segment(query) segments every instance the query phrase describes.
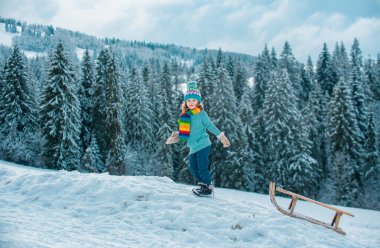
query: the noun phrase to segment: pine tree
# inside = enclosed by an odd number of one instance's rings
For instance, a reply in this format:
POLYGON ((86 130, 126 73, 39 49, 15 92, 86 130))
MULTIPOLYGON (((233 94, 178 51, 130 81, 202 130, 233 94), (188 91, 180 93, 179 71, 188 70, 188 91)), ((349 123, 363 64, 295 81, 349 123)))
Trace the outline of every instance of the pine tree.
POLYGON ((375 67, 376 66, 373 60, 372 59, 368 59, 365 63, 364 68, 366 85, 368 85, 369 92, 367 94, 368 98, 379 101, 380 99, 380 78, 378 78, 376 74, 375 67))
POLYGON ((349 156, 345 152, 339 151, 334 154, 333 167, 333 172, 332 176, 335 183, 335 199, 337 204, 345 206, 352 206, 356 200, 360 192, 359 189, 359 184, 356 178, 356 174, 354 169, 357 165, 355 161, 349 156))
POLYGON ((277 54, 274 47, 272 47, 270 56, 271 66, 272 69, 277 69, 279 65, 278 59, 277 58, 277 54))
POLYGON ((355 115, 355 111, 352 100, 352 94, 349 85, 342 78, 334 89, 334 94, 330 104, 330 114, 329 132, 331 140, 331 145, 334 170, 334 174, 336 185, 337 196, 336 197, 338 203, 344 204, 348 204, 356 199, 359 193, 361 185, 360 166, 362 163, 361 159, 363 152, 360 141, 361 141, 361 135, 355 115), (350 183, 352 185, 350 190, 349 187, 350 183))
POLYGON ((104 112, 105 114, 105 126, 103 129, 106 134, 107 153, 106 162, 106 170, 112 175, 125 175, 126 168, 125 167, 125 148, 123 127, 122 123, 121 104, 121 76, 119 72, 118 65, 114 52, 110 49, 108 52, 109 56, 109 60, 107 65, 106 78, 106 87, 105 91, 106 99, 104 112))
POLYGON ((375 90, 372 88, 376 99, 379 100, 380 100, 380 54, 377 54, 377 59, 375 64, 374 65, 374 72, 376 80, 376 83, 374 87, 378 90, 375 90))
POLYGON ((255 68, 254 84, 252 94, 252 108, 254 112, 255 117, 256 116, 263 105, 265 97, 265 93, 267 89, 267 85, 270 77, 271 67, 269 52, 266 46, 265 47, 261 55, 258 56, 255 68))
POLYGON ((225 58, 221 49, 222 48, 219 48, 216 60, 216 69, 221 68, 219 67, 225 66, 225 58))
POLYGON ((96 76, 94 88, 93 99, 92 122, 91 127, 93 136, 96 138, 98 146, 99 146, 100 156, 104 163, 108 152, 107 134, 105 131, 106 122, 105 121, 106 116, 105 112, 106 102, 106 88, 108 84, 107 74, 108 72, 108 64, 110 60, 109 50, 105 49, 100 51, 97 61, 96 66, 96 76))
POLYGON ((327 45, 328 44, 324 43, 322 52, 320 53, 318 62, 317 63, 316 75, 316 79, 320 85, 324 93, 326 93, 327 92, 331 97, 333 90, 333 89, 338 80, 337 75, 332 62, 331 56, 328 50, 327 45))
POLYGON ((0 152, 3 158, 9 160, 16 162, 29 164, 38 158, 40 136, 36 118, 37 113, 35 96, 28 73, 28 68, 26 63, 26 59, 17 46, 15 46, 10 56, 4 69, 4 75, 0 92, 0 121, 1 125, 0 130, 1 141, 0 152))
POLYGON ((301 80, 301 76, 300 67, 294 56, 292 52, 292 50, 288 42, 285 42, 283 50, 281 54, 280 63, 280 68, 287 70, 288 76, 292 86, 293 86, 294 90, 294 96, 296 97, 296 101, 299 109, 303 105, 300 100, 301 100, 302 91, 301 80))
POLYGON ((380 164, 379 151, 377 147, 377 133, 375 128, 373 116, 373 112, 371 110, 368 117, 367 135, 366 136, 367 138, 364 146, 365 154, 364 158, 365 168, 363 184, 363 192, 362 196, 357 205, 362 206, 373 209, 379 209, 380 205, 380 195, 377 191, 380 186, 380 164))
POLYGON ((52 56, 46 84, 43 93, 43 97, 40 112, 41 119, 40 122, 43 126, 43 136, 44 140, 43 151, 43 157, 48 168, 72 170, 78 169, 81 149, 79 148, 81 123, 80 116, 80 104, 75 91, 75 78, 72 66, 64 50, 62 43, 58 43, 52 56))
POLYGON ((292 158, 290 158, 289 171, 289 175, 291 175, 291 181, 290 179, 291 188, 304 195, 310 195, 314 197, 318 192, 318 188, 317 186, 320 179, 321 171, 316 160, 311 156, 312 152, 311 150, 312 146, 312 143, 309 138, 309 129, 311 127, 303 124, 304 122, 302 117, 298 116, 297 122, 298 126, 297 132, 295 132, 295 152, 292 158))
MULTIPOLYGON (((3 91, 6 84, 5 81, 5 77, 6 67, 2 62, 1 60, 0 62, 0 103, 2 104, 4 100, 2 99, 4 99, 4 95, 3 91)), ((0 123, 0 124, 4 124, 2 123, 0 123)))
POLYGON ((175 150, 174 146, 165 145, 166 138, 170 136, 172 131, 177 129, 177 127, 174 123, 174 119, 177 120, 173 112, 173 103, 172 99, 173 93, 173 87, 168 66, 165 62, 161 74, 160 79, 160 83, 161 87, 159 92, 157 96, 156 111, 158 115, 158 119, 160 124, 156 139, 157 143, 157 156, 162 165, 161 168, 161 175, 173 178, 174 169, 175 165, 175 150))
MULTIPOLYGON (((142 79, 146 86, 147 91, 148 103, 148 108, 153 109, 154 104, 157 102, 157 97, 159 90, 159 85, 155 79, 156 77, 154 74, 154 67, 152 63, 148 64, 144 64, 142 74, 142 79)), ((159 115, 155 114, 151 117, 151 125, 152 133, 154 134, 158 132, 159 126, 158 116, 159 115)))
POLYGON ((289 172, 290 159, 295 155, 296 149, 295 139, 297 130, 299 126, 297 123, 298 121, 299 113, 296 105, 293 88, 292 87, 286 70, 281 70, 279 73, 273 72, 270 79, 263 108, 263 126, 265 127, 264 142, 266 146, 264 149, 265 163, 267 167, 266 172, 266 176, 267 178, 276 182, 280 185, 290 188, 292 185, 291 176, 289 172))
POLYGON ((81 104, 81 111, 82 122, 81 139, 84 152, 90 144, 91 140, 91 136, 92 130, 91 131, 93 104, 93 96, 95 88, 94 87, 95 84, 94 67, 92 59, 90 56, 88 49, 86 49, 83 57, 82 66, 82 73, 80 83, 80 89, 78 93, 81 104))
POLYGON ((235 74, 233 80, 233 85, 234 91, 237 101, 237 103, 241 103, 240 102, 244 93, 247 89, 247 78, 245 70, 242 63, 240 59, 238 59, 236 63, 235 70, 236 68, 235 74))
POLYGON ((342 41, 339 46, 337 42, 334 50, 332 58, 333 64, 336 69, 337 78, 343 77, 346 82, 349 78, 350 72, 350 66, 346 50, 344 45, 342 41))
POLYGON ((96 138, 92 137, 90 145, 86 148, 85 152, 82 158, 81 165, 82 163, 81 169, 88 172, 93 172, 97 173, 102 172, 105 170, 105 166, 100 157, 99 148, 96 141, 96 138))
POLYGON ((255 164, 254 153, 253 149, 254 145, 254 138, 253 125, 254 117, 249 96, 249 92, 245 91, 242 97, 238 110, 242 125, 242 129, 244 140, 242 147, 243 151, 241 154, 243 159, 239 162, 243 164, 244 173, 241 178, 241 184, 240 188, 245 190, 252 191, 256 190, 258 184, 259 186, 264 179, 263 175, 256 172, 257 164, 255 164))
POLYGON ((234 58, 230 55, 229 57, 228 55, 228 59, 226 63, 226 68, 228 72, 228 74, 231 80, 234 79, 235 75, 236 68, 235 67, 236 62, 234 58))
POLYGON ((302 115, 304 118, 303 123, 307 128, 308 134, 308 138, 312 144, 310 149, 311 151, 311 156, 317 160, 318 166, 324 176, 326 176, 329 172, 326 167, 327 159, 327 155, 325 151, 326 144, 326 128, 325 124, 326 108, 325 103, 323 99, 324 97, 318 83, 315 81, 313 90, 311 92, 308 102, 306 106, 302 111, 302 115))
POLYGON ((152 151, 153 149, 154 139, 151 126, 151 118, 153 114, 152 110, 148 101, 148 96, 146 87, 142 80, 141 76, 134 66, 131 71, 130 82, 128 86, 127 97, 126 119, 126 131, 127 129, 126 137, 128 144, 138 151, 152 151))
POLYGON ((366 100, 364 80, 362 73, 362 62, 361 51, 357 39, 355 39, 351 51, 351 73, 350 77, 351 87, 353 97, 352 99, 358 125, 360 130, 362 134, 362 138, 361 142, 363 142, 364 136, 366 133, 366 121, 368 112, 366 102, 366 100))
POLYGON ((215 125, 223 130, 230 140, 233 146, 227 150, 222 149, 220 145, 216 146, 212 161, 215 161, 212 165, 212 170, 214 174, 215 184, 217 186, 236 187, 232 184, 237 177, 242 174, 243 166, 238 162, 239 156, 238 152, 242 150, 242 144, 243 140, 241 128, 242 125, 238 113, 236 104, 236 97, 235 97, 231 80, 226 69, 222 65, 218 69, 217 79, 216 98, 215 106, 214 106, 209 110, 218 117, 213 120, 215 125))
POLYGON ((365 153, 364 160, 365 168, 364 177, 366 181, 371 179, 371 177, 376 178, 378 178, 379 174, 380 164, 379 153, 376 145, 377 143, 377 133, 376 133, 374 121, 373 116, 373 112, 370 112, 368 119, 366 139, 364 147, 365 153))
POLYGON ((204 58, 203 61, 199 74, 199 76, 197 80, 198 85, 202 94, 202 100, 204 107, 206 110, 210 109, 213 104, 214 97, 213 96, 215 88, 215 76, 212 71, 211 61, 209 60, 213 58, 208 59, 204 58))
MULTIPOLYGON (((301 67, 301 90, 300 99, 301 105, 302 103, 301 109, 306 105, 309 98, 310 92, 312 91, 313 85, 313 72, 308 69, 310 69, 310 65, 309 65, 305 68, 301 67)), ((310 57, 309 58, 308 63, 311 63, 311 67, 312 65, 312 64, 310 57)))

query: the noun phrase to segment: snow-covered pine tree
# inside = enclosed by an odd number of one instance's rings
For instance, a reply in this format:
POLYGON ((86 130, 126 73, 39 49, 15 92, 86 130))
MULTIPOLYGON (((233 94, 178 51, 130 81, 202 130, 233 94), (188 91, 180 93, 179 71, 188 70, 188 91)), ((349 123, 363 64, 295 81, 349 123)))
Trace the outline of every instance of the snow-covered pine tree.
POLYGON ((350 65, 347 53, 344 45, 342 41, 339 46, 339 43, 336 43, 333 53, 332 58, 332 59, 335 70, 337 74, 337 78, 343 77, 345 79, 344 80, 348 81, 350 73, 350 65))
POLYGON ((364 178, 365 181, 369 180, 373 178, 379 179, 380 165, 379 150, 378 152, 377 145, 377 133, 375 127, 373 115, 373 112, 371 111, 368 116, 366 140, 365 141, 364 149, 365 153, 364 160, 365 167, 364 178))
MULTIPOLYGON (((309 64, 305 69, 302 65, 301 72, 301 86, 300 103, 302 104, 301 109, 303 109, 307 103, 309 98, 310 93, 312 90, 314 84, 313 81, 313 71, 311 71, 309 70, 310 66, 309 64)), ((312 65, 312 64, 310 57, 309 58, 308 63, 311 63, 311 67, 312 65)))
POLYGON ((280 185, 288 188, 292 188, 292 175, 289 174, 289 165, 292 163, 290 159, 295 156, 297 149, 295 139, 299 128, 298 121, 299 114, 295 100, 294 91, 291 84, 286 70, 281 68, 279 72, 276 71, 272 72, 267 91, 263 107, 263 122, 265 129, 264 137, 266 146, 264 151, 266 170, 266 177, 270 180, 274 181, 280 185))
POLYGON ((253 138, 252 142, 249 142, 251 147, 253 151, 253 159, 255 167, 255 173, 259 176, 255 181, 255 187, 254 191, 262 193, 267 192, 267 187, 268 183, 267 179, 268 171, 267 166, 267 162, 265 159, 265 155, 267 152, 267 148, 265 136, 265 129, 263 115, 263 110, 261 109, 258 114, 254 119, 252 126, 253 132, 253 138))
POLYGON ((379 151, 377 147, 377 133, 375 127, 373 116, 373 111, 369 111, 366 140, 364 146, 365 154, 364 158, 365 168, 363 184, 363 193, 362 198, 359 204, 364 207, 375 209, 380 209, 380 195, 378 189, 380 186, 380 158, 379 151))
POLYGON ((106 86, 108 85, 107 73, 108 69, 108 64, 110 60, 110 55, 107 49, 101 50, 97 59, 96 66, 96 75, 94 87, 93 92, 93 99, 92 122, 91 127, 93 136, 96 138, 100 153, 101 158, 104 163, 108 152, 107 135, 105 131, 106 122, 105 121, 106 90, 106 86))
POLYGON ((89 52, 88 49, 86 49, 83 56, 82 63, 81 67, 82 71, 80 82, 80 86, 78 94, 81 104, 81 117, 82 121, 81 140, 83 147, 83 151, 86 151, 87 147, 90 145, 91 141, 92 132, 91 128, 93 111, 93 98, 95 81, 94 68, 94 64, 89 52))
POLYGON ((274 47, 272 47, 270 57, 272 71, 273 69, 277 69, 279 65, 278 59, 277 58, 277 54, 274 47))
POLYGON ((215 93, 215 105, 211 107, 210 112, 212 112, 216 118, 212 119, 217 127, 223 130, 228 138, 230 138, 231 146, 228 150, 221 148, 220 143, 216 146, 212 155, 213 158, 212 168, 215 186, 223 186, 237 188, 233 181, 238 180, 238 175, 242 175, 243 167, 239 161, 239 154, 242 150, 243 140, 241 128, 242 126, 238 113, 236 103, 236 97, 235 97, 231 80, 228 75, 229 74, 222 63, 218 69, 215 93))
POLYGON ((314 66, 312 61, 311 56, 308 56, 307 64, 305 69, 307 74, 308 74, 310 78, 313 83, 314 86, 315 78, 315 73, 314 66))
POLYGON ((254 81, 253 90, 251 96, 252 108, 254 112, 254 116, 257 116, 259 112, 263 105, 265 97, 265 93, 267 89, 268 82, 270 78, 270 73, 272 69, 271 60, 267 47, 266 45, 261 55, 258 56, 255 67, 254 81))
POLYGON ((310 94, 307 105, 302 111, 303 120, 303 124, 307 127, 308 134, 308 138, 311 142, 310 152, 311 150, 311 156, 317 160, 318 167, 321 171, 321 176, 323 177, 328 175, 329 171, 326 166, 327 160, 327 155, 325 150, 326 144, 326 124, 325 126, 326 110, 325 101, 323 100, 324 96, 320 87, 318 83, 314 81, 314 87, 310 94))
POLYGON ((108 52, 109 56, 109 60, 107 64, 106 79, 106 86, 105 93, 106 99, 104 112, 105 116, 105 125, 102 131, 106 133, 107 154, 106 161, 106 170, 112 175, 125 175, 126 170, 125 157, 125 153, 124 130, 122 122, 121 106, 122 102, 121 89, 121 76, 119 70, 119 66, 112 48, 109 48, 108 52))
POLYGON ((331 97, 333 90, 334 87, 338 81, 337 74, 334 66, 326 43, 324 43, 323 46, 322 52, 320 53, 319 58, 317 64, 316 75, 316 79, 320 85, 324 93, 326 93, 327 92, 331 97))
POLYGON ((46 80, 47 73, 45 69, 46 68, 48 64, 45 57, 43 56, 41 57, 37 56, 37 57, 30 59, 29 62, 31 71, 36 84, 35 92, 36 98, 36 105, 39 106, 41 101, 41 99, 44 83, 46 80))
POLYGON ((371 59, 369 57, 369 59, 365 61, 364 67, 365 79, 367 86, 368 84, 369 93, 366 95, 370 98, 369 102, 374 101, 372 100, 380 101, 380 78, 378 78, 376 74, 376 70, 375 66, 376 66, 375 62, 371 59))
POLYGON ((380 56, 379 52, 377 55, 377 59, 375 64, 374 65, 374 70, 376 81, 377 83, 375 87, 377 88, 377 91, 375 91, 377 101, 378 100, 380 100, 380 56), (377 87, 378 85, 379 87, 377 87))
POLYGON ((302 91, 301 80, 302 82, 300 67, 292 52, 292 50, 289 43, 286 41, 284 45, 283 50, 281 54, 279 64, 281 69, 286 69, 288 74, 289 79, 294 89, 294 95, 296 98, 297 108, 302 109, 300 108, 306 104, 302 103, 301 102, 301 97, 302 91))
POLYGON ((337 203, 348 205, 354 202, 354 201, 358 196, 362 184, 361 173, 362 157, 363 151, 361 143, 362 136, 358 126, 352 99, 352 93, 349 85, 342 77, 334 89, 334 93, 330 103, 329 124, 329 133, 331 141, 331 145, 332 159, 331 163, 334 166, 333 175, 335 183, 337 203))
POLYGON ((351 51, 351 72, 350 76, 351 90, 353 96, 352 99, 358 125, 362 135, 361 143, 363 144, 365 137, 366 131, 368 110, 367 109, 367 97, 365 94, 366 90, 365 89, 365 84, 363 74, 361 49, 360 49, 358 40, 355 38, 351 51))
POLYGON ((332 171, 333 171, 332 175, 335 185, 334 184, 335 198, 335 204, 346 206, 354 206, 360 193, 358 181, 356 179, 357 176, 354 169, 357 165, 355 161, 350 158, 345 152, 341 151, 334 152, 334 157, 332 165, 333 166, 332 171))
POLYGON ((240 189, 243 189, 249 191, 253 191, 257 189, 257 185, 263 184, 264 178, 262 174, 256 173, 257 164, 255 164, 254 153, 253 149, 254 145, 254 140, 253 125, 254 117, 250 99, 248 91, 244 91, 240 104, 238 108, 239 114, 240 119, 241 119, 244 141, 241 154, 242 159, 241 161, 244 171, 243 175, 240 179, 241 183, 240 189))
POLYGON ((3 64, 1 60, 0 61, 0 103, 2 103, 4 95, 3 94, 3 90, 5 86, 5 76, 6 68, 4 64, 3 64))
POLYGON ((25 57, 17 46, 15 46, 9 58, 5 67, 4 76, 2 82, 0 102, 0 121, 1 125, 0 129, 1 137, 1 141, 0 152, 3 159, 26 164, 37 163, 38 158, 40 151, 40 146, 39 141, 41 139, 36 117, 37 113, 34 89, 31 84, 25 57))
MULTIPOLYGON (((147 91, 148 103, 148 107, 153 110, 153 106, 158 102, 157 97, 159 90, 159 84, 156 79, 157 78, 153 62, 149 63, 145 63, 143 67, 142 73, 142 77, 143 83, 145 83, 147 91)), ((150 119, 151 119, 151 129, 153 134, 157 134, 159 127, 158 115, 154 114, 150 119)))
POLYGON ((42 126, 42 130, 44 141, 42 154, 47 168, 73 170, 78 169, 81 150, 79 146, 81 125, 80 114, 80 104, 75 91, 75 76, 70 62, 66 54, 62 43, 58 43, 52 55, 47 80, 43 92, 42 103, 40 111, 40 122, 42 126))
POLYGON ((247 77, 245 69, 239 57, 236 61, 235 70, 235 74, 233 79, 232 77, 233 82, 233 86, 237 102, 237 103, 241 103, 240 102, 244 93, 247 89, 247 77))
POLYGON ((215 74, 213 74, 212 66, 211 65, 210 60, 213 58, 207 58, 209 59, 204 58, 203 61, 201 68, 199 72, 199 76, 197 80, 198 85, 200 89, 200 91, 202 95, 202 100, 204 107, 206 111, 210 109, 213 104, 214 99, 215 100, 214 96, 215 90, 214 92, 215 86, 215 74))
POLYGON ((296 149, 294 154, 292 158, 290 158, 289 165, 289 175, 291 176, 291 180, 290 184, 291 186, 290 190, 294 190, 300 194, 315 197, 318 192, 318 182, 320 181, 321 171, 319 167, 318 162, 311 156, 312 152, 311 151, 312 143, 309 138, 309 130, 310 126, 304 125, 303 117, 299 115, 297 120, 298 128, 297 132, 295 132, 295 145, 296 149))
POLYGON ((153 115, 153 112, 149 103, 148 95, 146 87, 142 80, 141 76, 136 67, 132 67, 130 74, 130 80, 126 94, 127 101, 126 116, 125 120, 126 126, 126 138, 127 144, 137 151, 141 151, 153 152, 153 144, 155 143, 151 125, 151 119, 153 115))
POLYGON ((155 109, 158 116, 159 125, 159 129, 156 137, 157 151, 157 157, 160 162, 161 166, 161 175, 173 178, 174 169, 175 163, 175 150, 174 146, 170 146, 165 144, 167 138, 171 135, 172 131, 176 130, 178 129, 174 122, 178 119, 173 112, 173 86, 170 75, 169 67, 167 63, 164 63, 160 77, 160 88, 157 97, 156 107, 155 109))
POLYGON ((105 170, 105 166, 100 157, 99 148, 95 137, 92 137, 89 145, 86 149, 81 161, 81 170, 89 172, 101 173, 105 170))
POLYGON ((236 59, 234 58, 230 55, 229 55, 227 60, 226 63, 226 67, 228 74, 232 81, 234 79, 235 75, 236 67, 235 69, 236 59))
POLYGON ((216 69, 221 68, 219 67, 224 66, 225 68, 225 60, 226 60, 222 50, 223 49, 219 48, 216 60, 216 69))
POLYGON ((174 103, 174 93, 175 95, 173 82, 171 78, 171 74, 170 69, 168 63, 164 63, 160 77, 160 83, 161 89, 160 93, 162 93, 162 99, 164 103, 165 110, 169 116, 168 115, 169 126, 172 127, 176 126, 177 122, 175 117, 178 112, 174 103))

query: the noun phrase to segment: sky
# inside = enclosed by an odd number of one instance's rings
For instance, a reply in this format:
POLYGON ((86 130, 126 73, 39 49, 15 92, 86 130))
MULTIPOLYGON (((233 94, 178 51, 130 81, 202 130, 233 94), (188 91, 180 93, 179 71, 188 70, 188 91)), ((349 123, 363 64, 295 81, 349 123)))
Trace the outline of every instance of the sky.
POLYGON ((223 0, 151 0, 147 1, 137 0, 0 0, 0 16, 25 21, 29 24, 35 23, 70 29, 99 37, 114 37, 127 40, 134 40, 179 45, 188 47, 216 49, 220 48, 224 51, 230 51, 258 55, 263 49, 266 43, 269 48, 274 47, 279 55, 285 41, 289 42, 297 59, 304 62, 310 54, 314 62, 317 58, 325 41, 332 53, 336 42, 343 41, 348 52, 355 37, 359 39, 364 56, 375 58, 380 51, 380 0, 223 0))

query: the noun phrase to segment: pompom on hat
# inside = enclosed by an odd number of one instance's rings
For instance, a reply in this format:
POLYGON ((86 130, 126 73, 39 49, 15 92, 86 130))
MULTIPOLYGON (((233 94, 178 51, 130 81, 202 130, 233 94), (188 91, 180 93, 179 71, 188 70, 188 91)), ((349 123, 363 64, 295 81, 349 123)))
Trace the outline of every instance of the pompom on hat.
POLYGON ((198 100, 200 103, 201 101, 201 94, 199 90, 196 82, 192 81, 191 81, 187 83, 187 90, 185 94, 184 95, 184 100, 187 101, 187 100, 192 98, 198 100))

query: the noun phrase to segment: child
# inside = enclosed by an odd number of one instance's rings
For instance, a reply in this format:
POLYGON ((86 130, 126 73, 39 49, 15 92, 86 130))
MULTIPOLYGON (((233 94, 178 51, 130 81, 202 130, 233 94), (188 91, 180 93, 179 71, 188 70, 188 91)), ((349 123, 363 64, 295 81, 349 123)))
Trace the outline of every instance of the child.
POLYGON ((208 169, 209 161, 208 157, 211 149, 211 143, 208 135, 206 132, 206 128, 219 138, 219 140, 223 143, 223 147, 229 147, 230 143, 226 136, 214 125, 201 105, 201 95, 196 83, 192 81, 187 84, 187 90, 184 96, 184 102, 182 106, 182 113, 180 116, 178 121, 179 125, 179 132, 173 132, 171 136, 167 140, 166 144, 171 144, 175 143, 179 140, 183 141, 187 141, 187 145, 190 149, 189 158, 189 168, 191 173, 197 181, 200 187, 193 190, 194 194, 201 196, 213 196, 213 186, 211 183, 211 175, 208 169))

